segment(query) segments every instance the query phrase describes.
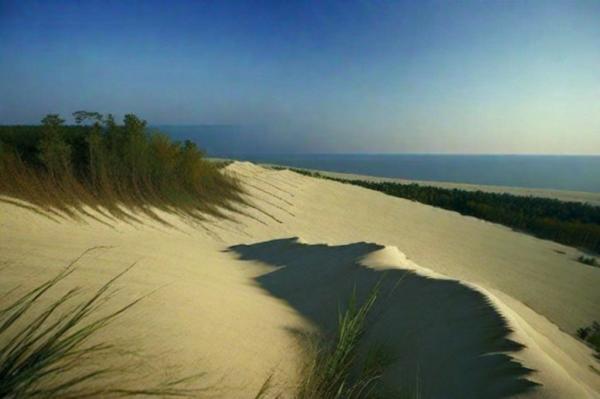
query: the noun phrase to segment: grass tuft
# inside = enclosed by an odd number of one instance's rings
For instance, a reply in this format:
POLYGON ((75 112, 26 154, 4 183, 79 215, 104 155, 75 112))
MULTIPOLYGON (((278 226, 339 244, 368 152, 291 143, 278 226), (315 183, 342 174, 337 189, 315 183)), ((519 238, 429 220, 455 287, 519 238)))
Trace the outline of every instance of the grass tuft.
POLYGON ((297 399, 354 399, 371 397, 377 386, 386 367, 390 364, 391 360, 381 348, 371 349, 360 366, 358 351, 365 332, 365 322, 377 299, 379 292, 378 284, 372 291, 364 303, 359 307, 355 291, 352 295, 345 311, 339 313, 337 331, 334 339, 330 342, 321 340, 316 343, 313 356, 306 366, 297 393, 297 399))
POLYGON ((587 265, 596 267, 600 267, 600 265, 594 257, 589 257, 582 255, 580 256, 579 256, 577 260, 581 263, 587 265))
MULTIPOLYGON (((114 292, 112 285, 134 265, 111 279, 87 298, 74 303, 81 291, 77 288, 69 289, 51 303, 43 306, 39 303, 53 287, 73 272, 78 258, 56 276, 14 300, 0 310, 0 398, 75 398, 99 396, 163 396, 196 397, 201 390, 183 388, 188 379, 164 382, 139 390, 120 387, 114 383, 114 378, 124 371, 102 363, 120 351, 110 342, 90 343, 91 339, 121 315, 137 304, 143 297, 108 313, 103 312, 103 307, 114 292)), ((4 302, 13 292, 0 296, 4 302)))
POLYGON ((600 323, 596 321, 592 323, 592 326, 577 329, 577 336, 588 344, 596 350, 596 357, 600 360, 600 323))

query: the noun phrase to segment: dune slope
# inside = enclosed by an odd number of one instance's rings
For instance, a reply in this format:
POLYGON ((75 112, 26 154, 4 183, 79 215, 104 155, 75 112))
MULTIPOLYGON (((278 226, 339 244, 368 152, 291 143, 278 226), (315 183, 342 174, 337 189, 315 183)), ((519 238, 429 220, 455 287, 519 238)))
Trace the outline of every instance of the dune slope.
POLYGON ((405 392, 419 392, 425 397, 546 397, 550 398, 599 397, 600 369, 590 350, 572 336, 576 329, 600 317, 600 270, 576 263, 577 250, 527 236, 497 225, 349 185, 302 176, 289 171, 274 171, 246 163, 233 163, 226 170, 241 180, 252 204, 230 220, 191 221, 165 214, 169 227, 147 219, 142 225, 113 220, 53 220, 25 208, 0 201, 0 292, 19 286, 24 289, 46 279, 87 248, 106 245, 84 256, 76 273, 65 283, 96 287, 135 261, 137 265, 120 281, 122 302, 155 291, 113 327, 110 333, 124 342, 134 344, 157 360, 143 372, 154 377, 166 372, 164 365, 173 364, 183 373, 207 371, 206 384, 219 384, 223 397, 252 398, 266 378, 273 373, 279 390, 290 391, 303 355, 296 331, 330 331, 335 327, 338 305, 346 301, 354 286, 363 294, 384 274, 386 294, 376 309, 367 337, 369 342, 382 343, 398 359, 384 376, 388 387, 405 392))

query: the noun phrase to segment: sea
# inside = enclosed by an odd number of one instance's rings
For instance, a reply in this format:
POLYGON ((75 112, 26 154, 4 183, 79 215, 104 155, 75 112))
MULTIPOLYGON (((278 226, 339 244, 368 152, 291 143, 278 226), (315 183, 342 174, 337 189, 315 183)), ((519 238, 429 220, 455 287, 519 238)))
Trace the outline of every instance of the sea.
POLYGON ((295 154, 241 155, 237 154, 232 158, 260 163, 266 163, 285 166, 373 176, 418 180, 532 188, 567 190, 600 193, 600 156, 518 155, 449 155, 427 154, 295 154))

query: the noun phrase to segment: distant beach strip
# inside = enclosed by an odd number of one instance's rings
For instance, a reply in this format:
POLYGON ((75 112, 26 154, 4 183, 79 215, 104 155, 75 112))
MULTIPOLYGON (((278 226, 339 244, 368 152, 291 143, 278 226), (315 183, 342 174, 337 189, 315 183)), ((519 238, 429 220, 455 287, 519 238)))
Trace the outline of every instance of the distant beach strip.
POLYGON ((374 176, 415 181, 425 181, 466 184, 480 186, 518 187, 523 188, 589 192, 600 194, 600 156, 581 156, 533 155, 468 155, 446 154, 273 154, 239 154, 228 158, 263 164, 272 164, 290 167, 340 173, 346 173, 364 176, 374 176))
MULTIPOLYGON (((267 167, 284 167, 318 173, 324 176, 338 179, 396 183, 405 184, 417 184, 421 186, 437 187, 448 189, 456 189, 470 191, 479 191, 493 193, 505 193, 513 195, 555 199, 566 202, 573 202, 586 203, 595 206, 600 206, 600 192, 592 192, 568 190, 540 188, 533 188, 509 186, 478 184, 455 182, 435 181, 398 178, 349 173, 331 171, 264 162, 254 162, 260 165, 267 167)), ((232 158, 227 158, 211 157, 210 160, 217 162, 230 162, 235 160, 232 158)))

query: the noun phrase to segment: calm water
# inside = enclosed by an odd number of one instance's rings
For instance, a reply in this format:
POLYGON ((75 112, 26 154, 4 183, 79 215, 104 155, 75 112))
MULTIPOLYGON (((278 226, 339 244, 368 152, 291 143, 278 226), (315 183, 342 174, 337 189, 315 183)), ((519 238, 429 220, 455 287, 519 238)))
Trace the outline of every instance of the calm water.
POLYGON ((288 166, 385 177, 491 185, 556 189, 595 192, 600 192, 600 156, 532 156, 510 155, 411 155, 407 154, 387 155, 309 154, 311 155, 251 155, 234 158, 258 162, 270 163, 288 166))

